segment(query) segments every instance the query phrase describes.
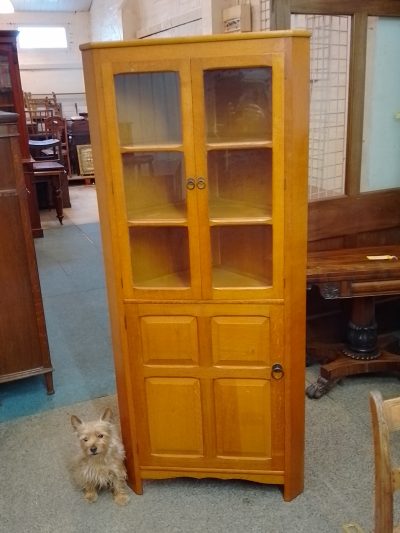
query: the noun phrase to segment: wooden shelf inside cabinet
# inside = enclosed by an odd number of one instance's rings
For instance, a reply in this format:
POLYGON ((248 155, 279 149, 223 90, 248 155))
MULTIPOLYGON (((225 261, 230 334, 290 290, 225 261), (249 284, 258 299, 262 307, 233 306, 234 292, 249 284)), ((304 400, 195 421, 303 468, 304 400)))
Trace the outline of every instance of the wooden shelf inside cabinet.
POLYGON ((262 148, 272 148, 272 141, 264 140, 259 140, 237 141, 230 139, 224 139, 208 139, 206 146, 208 150, 232 150, 262 148))
POLYGON ((241 288, 245 287, 247 289, 264 287, 268 287, 270 284, 267 279, 258 279, 248 274, 233 271, 223 268, 217 267, 213 267, 213 281, 214 287, 218 288, 227 287, 237 288, 241 288))
POLYGON ((133 211, 131 210, 127 212, 128 223, 130 226, 139 225, 157 226, 158 225, 187 225, 187 218, 185 215, 185 204, 181 202, 179 203, 175 203, 159 206, 155 206, 150 208, 133 211))
POLYGON ((209 209, 210 223, 215 225, 230 224, 272 224, 271 208, 250 205, 245 202, 233 201, 222 199, 210 201, 209 209))
POLYGON ((124 145, 120 147, 121 154, 136 154, 152 152, 158 152, 181 151, 184 149, 182 144, 171 143, 172 144, 144 144, 128 145, 124 145))
POLYGON ((182 288, 186 288, 190 286, 190 272, 188 270, 180 272, 175 272, 171 274, 158 277, 147 280, 143 280, 141 283, 136 285, 139 288, 151 288, 156 289, 169 288, 173 288, 177 289, 182 288))
POLYGON ((119 404, 129 480, 136 493, 142 493, 142 480, 184 476, 247 480, 283 485, 284 499, 290 501, 303 490, 304 423, 305 298, 308 123, 308 32, 285 31, 91 44, 81 46, 94 158, 99 177, 97 184, 113 336, 119 404))

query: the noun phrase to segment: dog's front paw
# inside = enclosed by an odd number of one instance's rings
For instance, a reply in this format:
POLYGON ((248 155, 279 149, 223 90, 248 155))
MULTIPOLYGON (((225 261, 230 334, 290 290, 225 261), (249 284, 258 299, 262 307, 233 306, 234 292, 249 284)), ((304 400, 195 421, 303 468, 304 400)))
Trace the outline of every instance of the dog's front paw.
POLYGON ((98 496, 97 492, 96 491, 88 490, 86 492, 85 490, 84 496, 85 500, 89 503, 93 503, 97 500, 98 496))
POLYGON ((127 493, 123 492, 116 492, 118 493, 114 493, 113 497, 114 501, 117 505, 123 506, 127 504, 129 500, 129 496, 127 493))

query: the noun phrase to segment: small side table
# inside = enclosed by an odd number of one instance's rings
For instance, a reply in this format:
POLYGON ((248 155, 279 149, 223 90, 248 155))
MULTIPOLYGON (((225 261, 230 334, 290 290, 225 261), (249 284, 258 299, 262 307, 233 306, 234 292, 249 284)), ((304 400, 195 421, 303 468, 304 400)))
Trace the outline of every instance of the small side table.
MULTIPOLYGON (((390 294, 400 294, 400 245, 386 246, 314 252, 308 254, 307 281, 309 286, 316 285, 324 299, 351 298, 351 316, 347 328, 347 342, 337 349, 336 358, 331 362, 321 365, 319 379, 307 388, 307 396, 311 398, 319 398, 331 389, 339 379, 350 375, 393 371, 400 374, 400 355, 388 351, 386 346, 379 343, 378 330, 375 318, 375 297, 390 294)), ((324 350, 320 343, 319 349, 324 350)))
POLYGON ((62 225, 63 217, 63 208, 62 181, 62 177, 65 173, 64 166, 58 162, 49 160, 50 161, 41 161, 33 163, 31 173, 32 179, 32 183, 46 182, 51 188, 54 206, 56 210, 57 217, 62 225))

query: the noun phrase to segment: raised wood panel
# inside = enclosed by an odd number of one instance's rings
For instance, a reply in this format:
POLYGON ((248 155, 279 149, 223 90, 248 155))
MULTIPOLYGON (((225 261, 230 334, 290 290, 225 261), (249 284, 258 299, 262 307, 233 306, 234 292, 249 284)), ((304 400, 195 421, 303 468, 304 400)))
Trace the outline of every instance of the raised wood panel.
POLYGON ((203 440, 200 386, 199 380, 190 378, 154 378, 147 379, 145 383, 149 429, 150 454, 157 455, 203 456, 203 440))
POLYGON ((270 385, 267 380, 235 379, 218 379, 214 384, 216 423, 217 455, 223 457, 269 458, 271 454, 271 444, 270 385))
POLYGON ((15 190, 13 196, 3 196, 0 186, 0 220, 6 223, 0 225, 0 241, 1 245, 0 262, 1 295, 0 316, 0 344, 1 348, 0 367, 0 375, 22 372, 28 368, 39 368, 42 364, 42 355, 37 330, 34 297, 32 293, 28 261, 21 261, 21 254, 24 248, 24 231, 21 223, 19 209, 19 199, 15 190))
POLYGON ((218 365, 257 366, 265 366, 269 365, 269 319, 265 317, 234 317, 212 317, 211 322, 212 354, 213 364, 218 365))
POLYGON ((353 197, 344 197, 311 202, 309 208, 308 241, 312 242, 321 240, 384 230, 389 230, 400 227, 400 189, 395 189, 361 194, 353 197))
POLYGON ((198 345, 197 322, 195 317, 189 316, 151 316, 151 317, 141 317, 142 348, 143 352, 143 361, 145 364, 194 365, 198 365, 198 345))

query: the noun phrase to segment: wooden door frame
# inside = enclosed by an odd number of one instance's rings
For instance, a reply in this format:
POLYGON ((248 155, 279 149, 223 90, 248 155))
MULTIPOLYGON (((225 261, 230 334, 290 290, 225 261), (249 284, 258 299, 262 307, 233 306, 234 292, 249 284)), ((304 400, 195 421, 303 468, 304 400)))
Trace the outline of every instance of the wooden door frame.
MULTIPOLYGON (((360 194, 360 188, 364 103, 366 64, 367 27, 369 16, 400 17, 400 1, 394 0, 270 0, 271 13, 270 24, 271 30, 289 29, 291 23, 290 18, 292 14, 335 15, 346 15, 351 16, 351 31, 349 77, 348 109, 346 150, 345 191, 346 198, 352 197, 358 200, 359 204, 366 202, 366 211, 373 195, 378 203, 387 190, 360 194)), ((339 198, 309 202, 309 239, 313 240, 317 234, 323 239, 324 235, 317 228, 324 211, 330 208, 330 204, 334 202, 337 208, 340 208, 340 199, 339 198), (323 201, 325 207, 321 209, 320 205, 323 201)), ((339 247, 355 246, 357 240, 354 234, 348 239, 349 232, 341 233, 343 245, 339 247)), ((400 188, 391 189, 391 196, 395 196, 400 206, 400 188)), ((371 220, 370 232, 375 229, 374 220, 371 220)), ((347 212, 349 220, 353 218, 351 213, 347 212)), ((376 240, 380 241, 382 237, 378 236, 376 240)), ((377 227, 382 226, 377 220, 377 227)), ((400 227, 397 235, 400 236, 400 227)))

